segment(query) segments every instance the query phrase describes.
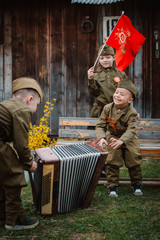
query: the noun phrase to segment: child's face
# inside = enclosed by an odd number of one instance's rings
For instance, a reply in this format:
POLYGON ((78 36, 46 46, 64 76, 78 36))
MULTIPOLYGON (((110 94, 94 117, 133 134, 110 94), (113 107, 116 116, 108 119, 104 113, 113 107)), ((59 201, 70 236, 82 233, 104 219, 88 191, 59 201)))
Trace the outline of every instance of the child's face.
POLYGON ((100 56, 99 59, 99 63, 100 63, 102 67, 107 68, 112 67, 114 60, 115 59, 114 56, 110 55, 105 55, 107 56, 100 56))
POLYGON ((122 108, 126 106, 133 101, 132 93, 128 90, 124 88, 117 88, 113 96, 113 100, 116 106, 120 108, 122 108))
POLYGON ((30 109, 32 113, 35 113, 37 110, 37 108, 40 103, 40 97, 36 96, 29 96, 27 100, 27 105, 30 109))

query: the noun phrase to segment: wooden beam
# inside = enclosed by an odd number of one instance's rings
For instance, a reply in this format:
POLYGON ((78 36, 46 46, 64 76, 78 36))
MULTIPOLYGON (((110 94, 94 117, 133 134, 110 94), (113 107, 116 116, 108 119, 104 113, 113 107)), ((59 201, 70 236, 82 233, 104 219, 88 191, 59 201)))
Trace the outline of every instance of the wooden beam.
MULTIPOLYGON (((142 185, 160 185, 160 178, 143 178, 142 185)), ((131 183, 129 178, 120 178, 119 180, 119 184, 122 185, 126 184, 130 185, 131 183)), ((101 185, 108 184, 107 180, 105 179, 107 178, 100 178, 98 182, 98 185, 101 185)))

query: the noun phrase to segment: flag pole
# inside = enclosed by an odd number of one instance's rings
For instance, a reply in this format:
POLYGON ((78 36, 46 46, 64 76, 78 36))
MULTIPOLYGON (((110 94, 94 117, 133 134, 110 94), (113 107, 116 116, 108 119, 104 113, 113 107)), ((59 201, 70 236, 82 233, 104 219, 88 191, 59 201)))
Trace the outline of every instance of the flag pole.
POLYGON ((107 44, 105 42, 102 46, 102 47, 96 59, 93 67, 95 67, 101 54, 103 50, 105 45, 107 44))
MULTIPOLYGON (((102 46, 102 48, 99 53, 97 57, 93 66, 94 67, 95 67, 102 52, 104 48, 104 47, 106 44, 107 39, 105 39, 105 42, 102 46)), ((122 11, 121 16, 124 14, 124 11, 122 11)))

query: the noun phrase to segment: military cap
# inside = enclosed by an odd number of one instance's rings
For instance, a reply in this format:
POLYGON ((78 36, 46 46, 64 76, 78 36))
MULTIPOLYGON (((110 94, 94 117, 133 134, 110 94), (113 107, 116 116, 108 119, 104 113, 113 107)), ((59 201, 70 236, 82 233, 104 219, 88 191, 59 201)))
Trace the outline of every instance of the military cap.
POLYGON ((122 80, 118 86, 118 88, 123 88, 128 90, 132 93, 134 100, 136 98, 137 92, 137 88, 136 87, 131 80, 122 80))
MULTIPOLYGON (((111 47, 107 45, 105 45, 100 55, 102 56, 109 55, 115 55, 114 49, 111 47)), ((99 50, 98 54, 99 54, 103 46, 104 45, 102 45, 99 50)))
POLYGON ((13 93, 17 91, 17 90, 24 89, 32 89, 36 90, 40 97, 42 103, 43 97, 43 91, 39 83, 35 79, 28 77, 22 77, 15 79, 13 82, 12 89, 13 93))

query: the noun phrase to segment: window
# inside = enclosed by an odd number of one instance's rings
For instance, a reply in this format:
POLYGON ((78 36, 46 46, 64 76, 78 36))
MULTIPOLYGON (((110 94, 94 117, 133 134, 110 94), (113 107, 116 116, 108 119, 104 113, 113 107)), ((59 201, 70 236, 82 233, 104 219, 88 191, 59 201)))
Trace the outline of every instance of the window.
MULTIPOLYGON (((103 17, 103 39, 107 39, 111 33, 113 29, 116 25, 120 17, 121 16, 111 16, 109 17, 103 17)), ((105 43, 105 40, 104 41, 105 43)))

